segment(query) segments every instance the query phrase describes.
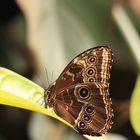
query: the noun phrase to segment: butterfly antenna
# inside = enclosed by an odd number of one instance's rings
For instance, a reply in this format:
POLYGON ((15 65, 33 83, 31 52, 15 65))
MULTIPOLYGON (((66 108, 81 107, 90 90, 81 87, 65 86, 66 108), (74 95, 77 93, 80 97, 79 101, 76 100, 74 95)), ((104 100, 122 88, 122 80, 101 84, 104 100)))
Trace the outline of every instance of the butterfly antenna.
POLYGON ((42 86, 45 90, 46 86, 46 82, 45 82, 43 77, 42 79, 42 76, 36 73, 35 79, 40 86, 42 86))
POLYGON ((50 81, 52 84, 53 80, 53 73, 52 71, 51 77, 51 81, 50 81))
POLYGON ((50 84, 50 82, 48 74, 47 68, 45 68, 46 80, 47 78, 46 82, 47 80, 47 86, 51 85, 50 84))
POLYGON ((43 106, 44 106, 45 101, 44 100, 44 96, 40 96, 42 97, 38 98, 35 102, 40 105, 43 106))

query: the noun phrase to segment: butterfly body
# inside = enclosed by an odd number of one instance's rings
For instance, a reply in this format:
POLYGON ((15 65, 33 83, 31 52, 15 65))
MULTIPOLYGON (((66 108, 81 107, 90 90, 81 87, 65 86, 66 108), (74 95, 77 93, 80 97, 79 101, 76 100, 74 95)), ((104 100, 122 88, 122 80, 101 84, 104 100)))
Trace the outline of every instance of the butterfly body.
POLYGON ((105 46, 99 46, 101 47, 96 47, 88 50, 82 53, 73 59, 64 70, 57 80, 46 90, 44 97, 46 104, 50 107, 52 107, 55 113, 75 127, 79 132, 83 134, 94 135, 101 135, 105 133, 110 129, 112 125, 112 121, 113 111, 111 105, 112 103, 110 97, 109 99, 109 94, 108 90, 109 86, 110 72, 112 65, 112 53, 111 49, 105 46))

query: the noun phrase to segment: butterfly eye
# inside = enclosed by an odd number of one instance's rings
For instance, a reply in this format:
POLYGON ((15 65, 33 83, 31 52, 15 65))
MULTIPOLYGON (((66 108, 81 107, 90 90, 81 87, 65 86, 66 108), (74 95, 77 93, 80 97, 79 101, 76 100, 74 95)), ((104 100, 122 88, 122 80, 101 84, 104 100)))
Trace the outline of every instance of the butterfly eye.
POLYGON ((89 98, 90 95, 89 90, 87 87, 81 87, 80 89, 79 87, 78 93, 80 98, 85 99, 89 98))
POLYGON ((88 81, 92 83, 93 82, 95 81, 94 78, 88 78, 88 81))
POLYGON ((83 119, 88 122, 91 121, 91 117, 89 115, 85 114, 84 116, 83 114, 83 119))
POLYGON ((83 121, 79 121, 78 123, 78 127, 81 129, 83 129, 87 126, 86 125, 83 121))
POLYGON ((96 72, 94 68, 92 67, 91 67, 87 69, 86 72, 87 76, 91 76, 95 75, 96 72))
POLYGON ((95 72, 91 69, 89 69, 88 72, 89 75, 91 75, 95 72))
POLYGON ((90 105, 91 106, 87 106, 85 110, 86 110, 87 113, 92 114, 94 111, 95 113, 95 111, 94 107, 90 105))
POLYGON ((96 57, 92 55, 92 56, 89 57, 88 60, 89 63, 95 63, 96 61, 96 57))

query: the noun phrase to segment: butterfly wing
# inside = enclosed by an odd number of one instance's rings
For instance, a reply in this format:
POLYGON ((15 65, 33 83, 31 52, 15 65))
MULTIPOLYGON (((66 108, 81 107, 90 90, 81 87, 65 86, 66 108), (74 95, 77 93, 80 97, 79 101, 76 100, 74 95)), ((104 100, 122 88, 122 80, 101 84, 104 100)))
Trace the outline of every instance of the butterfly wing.
POLYGON ((56 95, 56 98, 54 106, 54 110, 56 113, 58 115, 69 122, 71 124, 80 132, 83 134, 96 135, 100 135, 105 133, 111 128, 112 124, 112 119, 113 111, 111 105, 111 100, 109 97, 108 89, 96 82, 91 84, 87 84, 81 83, 77 85, 73 85, 69 87, 68 88, 67 90, 63 90, 60 95, 56 95))
POLYGON ((59 91, 73 84, 95 82, 99 82, 105 86, 107 87, 109 86, 110 72, 112 65, 112 52, 110 48, 106 46, 102 46, 98 47, 92 48, 82 53, 73 59, 64 70, 56 82, 56 90, 58 91, 57 93, 59 94, 59 91))
POLYGON ((76 127, 81 133, 94 135, 99 134, 105 133, 111 127, 112 121, 111 119, 112 117, 111 99, 109 97, 108 88, 109 86, 110 72, 112 65, 112 52, 110 48, 105 46, 98 47, 92 48, 82 53, 73 59, 68 65, 53 85, 47 90, 48 94, 47 102, 50 107, 53 107, 57 115, 58 115, 76 127))

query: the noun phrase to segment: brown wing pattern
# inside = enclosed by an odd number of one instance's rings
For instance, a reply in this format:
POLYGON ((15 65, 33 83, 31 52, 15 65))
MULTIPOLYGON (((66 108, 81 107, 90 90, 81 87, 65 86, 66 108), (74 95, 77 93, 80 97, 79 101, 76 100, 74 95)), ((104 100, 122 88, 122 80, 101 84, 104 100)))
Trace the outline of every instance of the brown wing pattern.
POLYGON ((67 66, 59 77, 56 82, 56 89, 58 92, 57 92, 59 95, 59 90, 60 91, 69 86, 76 83, 96 82, 99 82, 103 84, 108 87, 109 85, 110 74, 110 70, 112 65, 112 52, 110 48, 105 46, 99 46, 101 47, 96 47, 88 50, 82 53, 73 59, 67 66))
POLYGON ((90 49, 82 53, 73 59, 64 70, 57 80, 52 86, 48 88, 47 93, 47 98, 45 98, 47 105, 53 108, 57 115, 58 115, 70 123, 75 126, 78 131, 84 134, 95 135, 100 135, 107 132, 111 128, 112 124, 112 119, 113 113, 111 105, 112 104, 108 91, 110 75, 110 71, 112 66, 112 53, 111 49, 105 46, 101 46, 94 48, 90 49))
MULTIPOLYGON (((100 85, 100 83, 96 83, 92 84, 88 84, 90 85, 84 84, 82 84, 78 87, 81 89, 85 87, 87 87, 88 91, 89 91, 87 97, 88 95, 87 99, 82 99, 82 95, 77 98, 80 98, 78 99, 85 103, 80 112, 78 113, 80 114, 76 120, 75 122, 75 126, 80 132, 84 134, 95 135, 100 135, 105 133, 110 129, 112 125, 112 121, 113 111, 111 105, 112 104, 111 100, 108 95, 109 95, 108 91, 105 87, 100 85), (88 103, 87 101, 88 99, 88 103)), ((78 94, 78 92, 76 93, 78 94)), ((79 94, 80 95, 80 92, 79 94)))

